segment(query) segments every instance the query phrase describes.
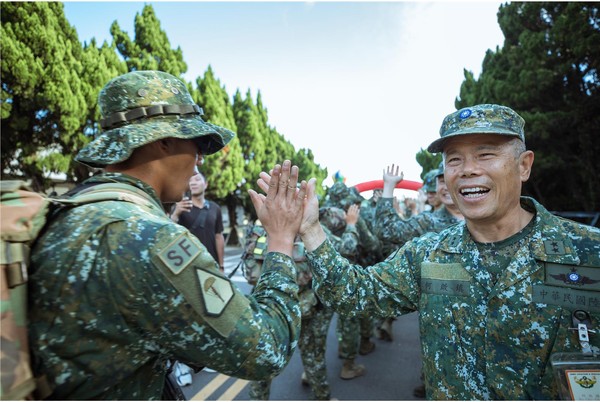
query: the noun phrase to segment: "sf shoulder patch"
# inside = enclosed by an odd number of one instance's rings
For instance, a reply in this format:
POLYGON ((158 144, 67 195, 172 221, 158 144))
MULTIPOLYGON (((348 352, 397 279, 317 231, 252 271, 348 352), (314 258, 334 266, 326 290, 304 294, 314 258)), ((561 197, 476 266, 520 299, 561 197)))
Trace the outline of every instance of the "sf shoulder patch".
POLYGON ((188 237, 188 233, 182 233, 165 248, 158 255, 162 262, 176 275, 180 273, 191 262, 200 254, 201 248, 188 237))
POLYGON ((210 316, 219 316, 224 310, 233 297, 234 293, 231 283, 224 278, 203 270, 197 268, 196 272, 199 280, 200 288, 203 299, 206 314, 210 316))

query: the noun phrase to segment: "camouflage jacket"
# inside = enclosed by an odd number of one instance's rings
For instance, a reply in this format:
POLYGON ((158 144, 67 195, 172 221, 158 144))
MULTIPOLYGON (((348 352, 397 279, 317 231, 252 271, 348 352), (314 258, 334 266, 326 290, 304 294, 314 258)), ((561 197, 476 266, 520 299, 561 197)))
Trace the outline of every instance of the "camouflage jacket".
POLYGON ((365 268, 350 264, 336 252, 328 240, 307 256, 313 272, 313 284, 319 297, 340 314, 364 314, 390 316, 418 310, 420 314, 420 327, 425 383, 429 399, 499 399, 559 399, 549 360, 554 352, 580 352, 576 331, 572 331, 571 316, 574 310, 581 309, 589 312, 592 320, 591 328, 599 332, 590 336, 591 345, 600 346, 600 230, 554 216, 532 199, 523 197, 521 201, 523 207, 536 213, 532 231, 493 286, 487 267, 481 265, 477 246, 471 237, 464 222, 452 226, 439 233, 430 233, 409 242, 384 262, 365 268))
POLYGON ((326 227, 322 225, 323 229, 332 245, 341 255, 347 258, 352 259, 356 258, 359 239, 359 235, 357 229, 355 225, 347 225, 342 233, 338 236, 334 234, 326 227))
POLYGON ((150 206, 121 201, 104 201, 59 212, 32 250, 32 274, 30 280, 30 340, 35 373, 46 375, 54 388, 53 399, 122 399, 137 400, 160 399, 165 379, 167 359, 179 360, 194 367, 208 366, 231 376, 256 380, 271 378, 286 366, 297 344, 300 328, 300 312, 297 299, 296 268, 291 258, 280 253, 269 253, 265 260, 265 270, 252 297, 246 297, 218 269, 217 265, 205 248, 188 230, 167 218, 153 189, 144 183, 126 175, 106 173, 92 178, 87 182, 117 182, 132 185, 149 201, 150 206))
POLYGON ((381 198, 378 202, 377 206, 375 223, 374 228, 375 233, 382 242, 388 246, 392 244, 399 248, 405 243, 413 238, 421 236, 428 232, 438 232, 452 225, 461 221, 448 212, 445 206, 431 213, 421 213, 408 219, 404 220, 397 214, 393 207, 393 198, 381 198))

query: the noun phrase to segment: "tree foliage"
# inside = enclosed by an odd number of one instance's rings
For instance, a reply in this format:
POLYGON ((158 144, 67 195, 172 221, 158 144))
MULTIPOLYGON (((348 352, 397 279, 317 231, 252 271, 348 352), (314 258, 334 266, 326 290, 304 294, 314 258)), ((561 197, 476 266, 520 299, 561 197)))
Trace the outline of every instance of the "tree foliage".
POLYGON ((416 161, 421 165, 423 169, 420 176, 423 181, 425 180, 425 176, 430 170, 437 169, 439 165, 442 160, 442 155, 439 153, 433 154, 422 148, 416 155, 416 161))
POLYGON ((1 7, 2 106, 1 137, 2 175, 22 175, 31 179, 35 189, 42 189, 46 185, 48 173, 68 171, 70 162, 69 151, 79 143, 78 130, 87 115, 85 87, 81 79, 83 51, 75 30, 65 18, 62 3, 40 3, 32 2, 22 3, 2 2, 1 7))
POLYGON ((156 16, 152 5, 145 5, 141 13, 135 15, 134 26, 135 36, 133 40, 129 37, 127 33, 121 30, 116 20, 111 25, 110 30, 115 44, 118 51, 125 61, 129 71, 152 70, 160 70, 171 74, 177 77, 181 77, 187 70, 187 65, 183 59, 183 53, 180 47, 172 49, 165 31, 161 29, 160 22, 156 16))
POLYGON ((486 53, 479 79, 467 70, 456 103, 457 109, 479 103, 495 103, 507 105, 517 111, 525 119, 526 143, 535 153, 535 161, 531 177, 524 187, 524 193, 533 196, 551 210, 576 210, 595 211, 600 208, 600 178, 595 160, 600 151, 598 136, 600 132, 600 81, 598 73, 600 60, 600 16, 598 3, 526 2, 501 5, 497 18, 505 37, 503 47, 486 53))
MULTIPOLYGON (((116 21, 111 25, 112 43, 97 44, 95 39, 81 45, 75 30, 66 20, 61 2, 19 3, 2 2, 1 6, 2 16, 2 101, 1 105, 2 129, 2 174, 30 177, 36 190, 43 191, 49 186, 48 172, 66 173, 69 181, 79 181, 89 176, 89 168, 72 161, 74 157, 99 131, 100 112, 97 103, 98 93, 109 80, 128 71, 154 69, 162 70, 181 78, 187 69, 180 47, 173 49, 151 5, 145 5, 134 21, 134 39, 122 31, 116 21)), ((300 176, 325 180, 328 171, 314 162, 311 150, 298 150, 269 124, 267 111, 259 91, 255 102, 249 89, 244 98, 238 89, 232 99, 209 65, 203 76, 186 83, 194 100, 204 109, 204 120, 236 132, 237 136, 220 152, 206 157, 202 170, 208 180, 208 196, 227 205, 231 217, 240 203, 248 211, 253 211, 247 193, 248 188, 256 189, 255 183, 259 173, 288 158, 300 167, 300 176)))

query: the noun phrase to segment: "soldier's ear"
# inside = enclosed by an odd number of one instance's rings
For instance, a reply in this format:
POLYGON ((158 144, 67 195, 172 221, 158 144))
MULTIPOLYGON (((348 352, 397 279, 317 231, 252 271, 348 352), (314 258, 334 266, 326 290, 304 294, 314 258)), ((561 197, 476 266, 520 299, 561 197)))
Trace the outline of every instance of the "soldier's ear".
POLYGON ((534 152, 528 150, 524 152, 519 156, 519 168, 520 172, 521 182, 526 182, 529 178, 534 159, 534 152))

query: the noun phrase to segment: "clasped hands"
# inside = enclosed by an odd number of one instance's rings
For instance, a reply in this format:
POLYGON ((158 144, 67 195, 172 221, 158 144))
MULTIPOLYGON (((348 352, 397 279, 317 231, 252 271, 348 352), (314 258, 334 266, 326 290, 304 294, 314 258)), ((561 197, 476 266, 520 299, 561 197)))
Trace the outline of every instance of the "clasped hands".
POLYGON ((298 179, 299 169, 288 160, 280 164, 275 165, 269 173, 261 172, 257 181, 258 186, 266 195, 260 194, 253 190, 247 190, 256 211, 258 218, 269 235, 268 252, 280 252, 291 256, 292 254, 294 240, 297 234, 301 235, 306 247, 310 251, 315 248, 308 248, 307 239, 317 236, 322 232, 318 219, 318 201, 315 191, 316 179, 312 178, 308 182, 303 179, 298 187, 298 179))

